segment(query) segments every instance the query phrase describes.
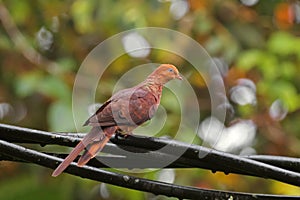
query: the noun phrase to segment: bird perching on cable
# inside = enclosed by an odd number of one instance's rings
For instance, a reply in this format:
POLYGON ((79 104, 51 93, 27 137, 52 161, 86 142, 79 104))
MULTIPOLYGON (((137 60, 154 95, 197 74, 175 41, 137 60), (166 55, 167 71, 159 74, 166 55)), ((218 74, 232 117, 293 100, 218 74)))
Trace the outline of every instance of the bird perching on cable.
POLYGON ((77 164, 80 166, 84 165, 100 151, 101 151, 115 132, 126 134, 131 134, 131 131, 140 125, 149 120, 153 117, 159 106, 162 93, 163 86, 171 80, 176 79, 182 80, 177 68, 173 65, 169 64, 162 64, 155 70, 141 83, 131 88, 120 90, 109 99, 86 121, 84 125, 89 125, 93 127, 88 134, 83 138, 65 159, 55 170, 51 175, 55 177, 62 173, 79 154, 85 149, 77 164))

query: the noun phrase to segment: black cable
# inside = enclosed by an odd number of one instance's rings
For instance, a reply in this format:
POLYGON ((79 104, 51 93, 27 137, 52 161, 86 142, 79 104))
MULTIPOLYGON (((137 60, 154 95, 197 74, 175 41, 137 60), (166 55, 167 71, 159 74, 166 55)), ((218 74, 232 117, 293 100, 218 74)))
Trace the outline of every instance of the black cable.
MULTIPOLYGON (((290 196, 271 195, 259 194, 242 193, 234 192, 229 192, 214 190, 209 190, 186 186, 183 186, 155 181, 141 178, 137 178, 132 176, 120 174, 103 170, 88 166, 78 167, 75 163, 71 163, 71 165, 64 171, 66 172, 80 177, 115 185, 123 187, 152 193, 158 195, 163 195, 171 197, 176 197, 180 199, 218 199, 222 200, 235 199, 243 199, 247 200, 254 199, 282 199, 283 197, 286 199, 298 199, 298 197, 290 196)), ((11 157, 40 165, 46 167, 54 169, 62 159, 42 153, 14 144, 10 143, 6 141, 0 140, 0 152, 11 157)))
MULTIPOLYGON (((101 156, 87 164, 99 167, 113 167, 138 168, 161 167, 161 161, 174 159, 174 161, 163 167, 202 168, 214 171, 222 171, 225 173, 235 173, 267 178, 277 180, 295 185, 300 185, 299 173, 299 159, 286 157, 274 156, 251 156, 243 157, 230 154, 195 145, 188 144, 172 140, 160 138, 152 138, 140 136, 129 136, 125 139, 121 139, 114 137, 110 140, 115 144, 108 143, 102 151, 115 155, 101 156), (105 164, 109 161, 109 165, 105 164)), ((13 150, 4 148, 17 148, 19 151, 24 147, 16 146, 10 142, 19 143, 27 143, 45 145, 50 145, 75 146, 85 134, 77 133, 53 133, 8 125, 0 124, 0 139, 5 140, 1 147, 5 149, 0 151, 0 160, 7 160, 32 162, 41 165, 53 168, 53 162, 51 165, 32 160, 32 158, 26 160, 22 156, 10 153, 13 150)), ((41 162, 48 157, 58 159, 58 158, 45 153, 41 153, 31 150, 23 149, 24 153, 35 152, 30 155, 35 158, 37 153, 41 162)), ((61 157, 66 155, 55 152, 51 154, 61 157)), ((181 188, 186 186, 177 186, 181 188)), ((241 194, 239 193, 231 193, 234 194, 241 194)), ((78 169, 80 172, 82 168, 78 169)), ((213 191, 217 193, 220 191, 213 191)), ((265 198, 267 196, 260 196, 265 198)), ((114 182, 108 182, 114 184, 114 182)), ((81 176, 80 174, 75 174, 81 176)))

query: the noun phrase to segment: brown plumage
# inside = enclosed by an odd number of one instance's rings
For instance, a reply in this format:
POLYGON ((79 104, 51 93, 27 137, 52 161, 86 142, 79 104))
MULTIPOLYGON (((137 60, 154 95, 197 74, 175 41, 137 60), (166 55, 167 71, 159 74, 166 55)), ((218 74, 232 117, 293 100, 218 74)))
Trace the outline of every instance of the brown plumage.
POLYGON ((86 149, 85 151, 78 161, 78 166, 83 166, 102 149, 116 131, 126 134, 131 134, 131 131, 135 128, 153 117, 159 105, 161 97, 163 85, 173 79, 182 79, 176 67, 170 64, 162 64, 146 78, 147 79, 134 87, 122 90, 116 93, 99 108, 94 115, 89 118, 84 125, 88 125, 93 126, 91 130, 78 144, 65 159, 55 170, 52 174, 52 176, 57 176, 64 171, 73 160, 79 155, 82 150, 86 149))

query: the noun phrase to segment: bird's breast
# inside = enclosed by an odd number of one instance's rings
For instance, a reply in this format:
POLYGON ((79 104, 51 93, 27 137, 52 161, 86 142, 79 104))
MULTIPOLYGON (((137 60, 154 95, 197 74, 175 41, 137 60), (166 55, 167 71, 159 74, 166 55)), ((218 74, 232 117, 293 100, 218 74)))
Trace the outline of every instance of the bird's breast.
POLYGON ((132 121, 136 124, 139 125, 152 118, 157 110, 160 98, 150 93, 149 93, 144 96, 139 98, 133 99, 130 101, 130 105, 129 110, 132 121))

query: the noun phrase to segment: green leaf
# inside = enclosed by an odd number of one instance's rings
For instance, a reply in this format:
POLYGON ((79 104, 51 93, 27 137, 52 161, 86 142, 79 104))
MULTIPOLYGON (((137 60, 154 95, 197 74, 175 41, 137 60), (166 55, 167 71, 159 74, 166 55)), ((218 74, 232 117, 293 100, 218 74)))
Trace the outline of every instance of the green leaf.
POLYGON ((64 100, 69 101, 71 98, 71 89, 58 77, 56 77, 51 75, 47 75, 45 76, 42 72, 36 71, 34 71, 20 76, 19 79, 16 79, 15 92, 21 97, 26 97, 31 95, 34 93, 38 92, 46 96, 56 99, 64 100))
POLYGON ((259 68, 261 72, 262 72, 265 79, 269 80, 273 80, 280 76, 280 73, 278 73, 279 69, 280 69, 277 57, 274 55, 269 53, 265 53, 263 54, 262 55, 260 61, 257 66, 258 70, 259 68))
MULTIPOLYGON (((17 176, 13 176, 8 179, 4 179, 0 184, 0 199, 11 200, 21 199, 24 200, 32 200, 41 199, 45 200, 60 199, 67 199, 71 194, 71 184, 66 184, 61 182, 55 181, 49 181, 45 182, 44 177, 40 177, 41 173, 36 173, 40 171, 35 170, 35 173, 18 174, 17 176)), ((22 169, 23 165, 20 169, 22 169)))
POLYGON ((300 103, 299 105, 300 100, 300 96, 297 92, 297 90, 295 86, 289 82, 287 81, 282 80, 278 80, 275 82, 260 82, 256 85, 259 91, 262 95, 267 95, 269 96, 271 101, 278 99, 282 100, 283 104, 287 107, 289 112, 292 112, 300 108, 300 103))
POLYGON ((281 74, 282 77, 287 79, 291 81, 293 81, 291 80, 297 76, 297 67, 294 63, 289 61, 285 61, 280 64, 281 74))
POLYGON ((120 194, 122 194, 122 198, 121 199, 125 199, 136 200, 144 199, 145 195, 145 193, 144 192, 131 189, 124 188, 112 185, 108 185, 109 190, 113 191, 111 193, 112 196, 111 199, 120 199, 120 194))
POLYGON ((37 71, 32 71, 32 72, 21 75, 17 80, 16 78, 15 90, 17 95, 21 97, 24 97, 29 96, 37 90, 39 84, 43 78, 43 74, 37 71))
POLYGON ((10 41, 8 37, 5 35, 1 33, 0 34, 0 48, 6 50, 12 50, 14 49, 14 45, 13 45, 12 41, 10 41))
POLYGON ((12 2, 10 2, 10 10, 14 20, 17 24, 22 24, 27 23, 27 20, 31 13, 31 7, 29 3, 25 1, 12 0, 12 2))
POLYGON ((180 106, 177 98, 170 90, 166 89, 165 89, 163 93, 161 101, 161 105, 162 105, 168 110, 166 111, 170 111, 176 113, 180 113, 181 109, 180 111, 180 106))
POLYGON ((50 131, 57 131, 55 132, 62 131, 62 132, 69 131, 74 131, 75 129, 75 127, 73 119, 72 107, 71 104, 69 104, 63 101, 56 101, 58 102, 54 102, 49 108, 48 117, 48 122, 50 129, 50 131))
POLYGON ((209 53, 214 54, 218 53, 222 48, 223 47, 223 43, 221 39, 219 37, 215 36, 216 37, 212 37, 205 43, 205 47, 209 53))
POLYGON ((37 87, 39 92, 47 96, 57 99, 61 100, 68 101, 71 99, 71 89, 66 85, 67 84, 57 77, 53 76, 48 76, 44 78, 44 79, 40 81, 38 86, 37 87))
POLYGON ((93 13, 94 5, 94 1, 76 0, 73 4, 71 8, 71 13, 73 17, 76 29, 81 33, 85 33, 92 32, 94 28, 94 26, 92 22, 93 18, 92 13, 93 13))
POLYGON ((72 58, 63 58, 61 59, 60 59, 57 61, 59 66, 59 69, 58 70, 63 73, 66 72, 72 71, 76 69, 77 66, 76 61, 72 58))
POLYGON ((207 14, 203 12, 198 12, 196 17, 194 18, 196 18, 195 25, 195 30, 196 30, 201 34, 209 34, 210 32, 213 28, 213 21, 211 21, 211 19, 207 17, 207 14))
POLYGON ((256 50, 250 50, 245 52, 241 54, 237 62, 237 66, 240 68, 247 70, 251 69, 251 68, 255 67, 260 63, 263 58, 264 53, 260 50, 256 50))
POLYGON ((300 40, 292 35, 286 32, 275 32, 270 38, 267 44, 268 49, 272 52, 283 56, 292 54, 297 52, 299 48, 298 46, 300 45, 300 40))

